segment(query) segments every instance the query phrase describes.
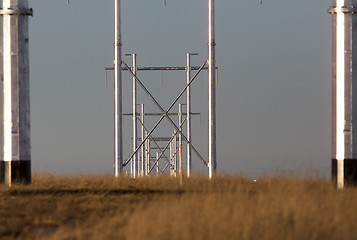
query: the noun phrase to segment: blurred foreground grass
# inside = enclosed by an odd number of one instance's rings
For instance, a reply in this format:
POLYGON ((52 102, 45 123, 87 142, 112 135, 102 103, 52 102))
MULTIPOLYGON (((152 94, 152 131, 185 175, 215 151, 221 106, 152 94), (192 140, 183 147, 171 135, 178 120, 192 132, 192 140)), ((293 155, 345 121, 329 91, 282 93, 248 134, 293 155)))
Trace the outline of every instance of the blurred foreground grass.
POLYGON ((178 179, 167 177, 133 179, 122 177, 117 179, 111 176, 90 176, 86 175, 70 176, 42 175, 33 175, 33 184, 29 186, 15 186, 9 188, 0 184, 0 239, 175 239, 328 239, 357 239, 357 188, 337 190, 328 182, 314 178, 264 177, 254 182, 250 179, 236 176, 221 176, 209 181, 206 177, 196 177, 184 180, 183 188, 179 186, 178 179))

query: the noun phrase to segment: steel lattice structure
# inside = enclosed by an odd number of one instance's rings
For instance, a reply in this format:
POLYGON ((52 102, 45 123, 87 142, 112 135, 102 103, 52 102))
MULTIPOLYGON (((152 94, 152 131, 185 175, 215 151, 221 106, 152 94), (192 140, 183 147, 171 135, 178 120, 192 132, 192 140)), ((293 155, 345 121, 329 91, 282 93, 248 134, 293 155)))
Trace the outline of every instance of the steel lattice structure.
MULTIPOLYGON (((165 117, 174 128, 182 139, 186 142, 189 150, 187 154, 188 168, 188 175, 190 175, 191 157, 191 149, 208 168, 208 172, 209 178, 212 178, 216 172, 216 81, 215 36, 215 0, 208 0, 208 58, 197 71, 191 79, 187 72, 188 79, 186 87, 181 92, 166 111, 161 106, 142 83, 136 75, 137 68, 136 65, 136 54, 132 55, 133 64, 131 68, 122 60, 121 11, 121 0, 114 0, 115 19, 114 60, 114 101, 115 109, 114 130, 115 134, 114 149, 114 172, 116 177, 123 173, 123 167, 132 162, 133 175, 136 176, 137 157, 137 153, 150 137, 152 133, 165 117), (190 141, 191 136, 190 125, 188 127, 188 133, 186 137, 170 117, 168 113, 181 96, 187 91, 187 104, 190 104, 191 100, 189 95, 191 83, 207 63, 208 67, 208 94, 209 98, 208 103, 208 127, 208 162, 205 161, 190 141), (122 70, 126 68, 133 78, 133 143, 133 152, 129 159, 124 162, 123 155, 122 106, 122 70), (160 119, 155 125, 147 134, 143 141, 137 147, 136 142, 136 97, 136 82, 141 87, 155 104, 160 111, 162 115, 160 119)), ((157 162, 164 153, 161 152, 158 157, 157 162)), ((190 54, 187 58, 188 65, 190 61, 190 54)), ((191 110, 189 105, 188 110, 188 118, 191 110)))

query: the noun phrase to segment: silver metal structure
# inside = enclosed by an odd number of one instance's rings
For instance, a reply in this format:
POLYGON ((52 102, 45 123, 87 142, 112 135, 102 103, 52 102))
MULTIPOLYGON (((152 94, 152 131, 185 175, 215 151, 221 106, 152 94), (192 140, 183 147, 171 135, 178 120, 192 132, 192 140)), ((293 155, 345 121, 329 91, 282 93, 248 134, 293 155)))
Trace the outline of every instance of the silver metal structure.
MULTIPOLYGON (((191 148, 194 152, 207 167, 207 163, 192 144, 191 142, 187 141, 187 139, 183 133, 179 130, 177 126, 169 116, 168 113, 184 93, 187 89, 187 88, 193 81, 204 67, 206 63, 206 61, 205 61, 200 68, 191 79, 190 81, 175 99, 166 111, 162 108, 160 104, 157 102, 153 96, 147 89, 135 74, 134 75, 128 65, 124 62, 123 63, 124 65, 130 73, 131 75, 135 77, 137 82, 145 92, 155 104, 162 114, 161 118, 158 120, 146 138, 147 139, 157 127, 165 117, 169 122, 180 135, 182 135, 183 139, 189 144, 191 148)), ((134 152, 125 163, 122 164, 127 165, 131 160, 133 156, 143 144, 143 141, 137 148, 134 152)))
MULTIPOLYGON (((190 85, 187 89, 186 97, 187 96, 186 102, 187 106, 186 105, 187 117, 187 137, 188 141, 192 142, 191 137, 191 88, 190 85)), ((191 56, 195 55, 199 55, 196 53, 187 53, 186 58, 186 80, 187 84, 190 80, 191 78, 191 69, 192 71, 191 62, 191 56)), ((187 176, 189 179, 191 172, 192 165, 191 162, 191 150, 189 146, 187 144, 187 176)))
MULTIPOLYGON (((148 137, 145 141, 146 147, 145 146, 146 152, 146 157, 147 165, 147 169, 151 169, 150 168, 151 155, 150 144, 150 140, 148 137)), ((148 175, 150 171, 148 170, 148 175)), ((146 138, 148 135, 147 133, 146 138)))
MULTIPOLYGON (((143 176, 147 174, 147 169, 146 158, 144 154, 145 152, 145 148, 146 144, 144 144, 141 148, 141 153, 142 167, 141 165, 142 170, 141 175, 143 176)), ((141 131, 141 141, 144 142, 145 135, 144 124, 145 124, 144 119, 145 115, 144 110, 144 104, 140 104, 141 108, 141 124, 142 122, 141 131)))
MULTIPOLYGON (((165 66, 158 66, 152 67, 152 66, 150 67, 137 67, 137 71, 186 71, 187 68, 186 67, 174 66, 169 67, 165 66)), ((191 71, 194 70, 196 71, 200 69, 200 67, 192 66, 191 67, 191 71)), ((115 69, 111 67, 107 67, 106 66, 105 71, 112 71, 115 69)), ((208 69, 208 67, 204 67, 201 69, 206 70, 208 69)), ((122 71, 127 71, 127 69, 126 68, 122 68, 122 71)), ((197 54, 193 54, 191 55, 195 55, 197 54)))
MULTIPOLYGON (((144 113, 144 116, 162 116, 162 113, 144 113)), ((174 112, 176 113, 169 113, 166 115, 173 116, 178 116, 178 113, 174 112)), ((192 112, 190 113, 191 117, 196 115, 200 115, 200 113, 196 113, 192 112)), ((121 115, 126 116, 132 116, 132 113, 124 113, 121 115)), ((184 112, 181 112, 183 113, 181 114, 186 116, 188 114, 184 112)), ((141 112, 140 115, 141 117, 141 112)), ((183 103, 182 105, 184 105, 183 103)))
MULTIPOLYGON (((115 4, 115 55, 114 65, 115 87, 115 122, 114 126, 115 134, 115 141, 114 162, 115 176, 121 174, 125 165, 129 162, 133 162, 134 177, 136 175, 137 167, 137 153, 144 143, 150 144, 149 137, 162 120, 166 118, 178 133, 186 142, 188 146, 200 159, 208 167, 209 179, 216 173, 216 92, 215 87, 216 83, 215 50, 215 0, 208 0, 209 10, 208 17, 209 15, 208 24, 209 31, 208 38, 208 60, 198 69, 196 74, 192 79, 188 78, 186 87, 178 96, 166 111, 161 106, 150 93, 136 76, 136 71, 141 70, 154 70, 149 68, 143 69, 136 68, 130 69, 127 64, 122 61, 121 56, 121 41, 120 0, 114 0, 115 4), (168 113, 173 106, 187 89, 200 71, 203 69, 206 63, 208 63, 208 85, 209 93, 208 99, 209 105, 208 110, 209 114, 208 123, 209 121, 208 142, 208 155, 209 159, 207 163, 193 146, 190 142, 169 116, 168 113), (123 64, 136 81, 148 95, 162 113, 161 117, 139 146, 136 146, 136 122, 136 102, 133 97, 133 133, 135 132, 133 139, 133 145, 134 151, 127 161, 123 162, 122 123, 122 78, 121 74, 122 70, 121 64, 123 64)), ((188 77, 192 68, 188 65, 182 70, 186 70, 188 77)), ((188 170, 191 166, 190 159, 190 150, 188 150, 188 170)), ((147 165, 150 169, 150 155, 147 154, 147 165)), ((188 122, 190 122, 190 105, 188 108, 188 122)), ((188 126, 188 136, 191 137, 190 126, 188 126)), ((187 98, 190 102, 189 92, 187 98)), ((145 150, 150 151, 150 146, 145 150)), ((161 69, 161 71, 170 69, 161 69)), ((190 176, 190 170, 187 171, 190 176)))
MULTIPOLYGON (((175 164, 173 164, 173 158, 174 154, 177 154, 178 150, 174 151, 175 146, 174 148, 173 146, 175 139, 177 136, 177 131, 174 131, 171 137, 170 138, 166 137, 152 137, 150 134, 147 140, 142 135, 142 140, 151 141, 157 146, 155 147, 150 147, 150 149, 155 149, 159 150, 159 159, 165 159, 167 163, 166 162, 167 166, 160 172, 164 172, 168 167, 174 172, 171 172, 172 176, 175 171, 175 164), (172 147, 171 151, 170 156, 169 158, 166 157, 165 152, 169 147, 170 146, 172 147), (167 145, 163 148, 159 146, 162 146, 158 144, 158 142, 167 142, 167 145)), ((145 126, 142 121, 143 117, 142 116, 160 116, 163 114, 155 113, 145 113, 141 111, 141 119, 138 119, 139 122, 142 128, 142 132, 146 133, 149 131, 148 130, 145 126)), ((185 117, 179 126, 180 130, 185 123, 187 119, 185 117)), ((132 116, 132 113, 126 113, 122 115, 125 116, 132 116)), ((179 113, 170 113, 170 115, 179 115, 179 113)), ((201 115, 198 113, 191 113, 191 115, 201 115)), ((151 168, 148 172, 148 173, 152 173, 153 168, 151 168)), ((146 144, 142 144, 141 150, 143 150, 143 146, 146 144)), ((155 160, 154 166, 156 166, 156 162, 155 160)), ((182 113, 183 116, 187 113, 182 113)), ((144 175, 148 175, 146 172, 144 175)), ((141 164, 145 164, 147 163, 143 163, 141 164)), ((143 104, 139 104, 142 105, 143 107, 143 104)))
POLYGON ((208 160, 209 178, 211 178, 215 175, 217 163, 216 158, 216 88, 215 90, 216 84, 216 72, 215 63, 216 65, 215 50, 215 0, 209 0, 209 10, 208 16, 209 14, 208 41, 208 82, 209 86, 208 88, 209 94, 208 99, 209 97, 209 110, 208 108, 209 115, 208 126, 209 124, 208 139, 209 140, 208 153, 209 158, 208 160))
POLYGON ((173 174, 176 178, 177 174, 177 151, 178 153, 177 148, 177 134, 172 135, 174 136, 173 143, 173 163, 172 161, 173 168, 173 172, 174 170, 173 174))
MULTIPOLYGON (((135 57, 135 61, 134 61, 132 66, 130 69, 132 75, 133 80, 135 80, 135 78, 137 71, 155 71, 159 70, 162 74, 162 71, 186 71, 186 75, 188 77, 186 81, 188 83, 187 85, 187 89, 191 88, 190 87, 190 74, 191 70, 206 70, 209 68, 207 67, 195 67, 189 66, 181 67, 133 67, 134 65, 136 66, 136 54, 135 57), (189 74, 187 74, 188 71, 189 74)), ((135 177, 134 169, 135 170, 139 171, 139 165, 135 164, 134 162, 134 158, 138 160, 138 155, 134 154, 130 160, 131 172, 131 177, 135 177), (136 168, 133 166, 137 166, 136 168)), ((133 113, 134 111, 134 106, 136 102, 136 86, 133 81, 133 89, 132 87, 133 93, 133 113)), ((162 116, 162 113, 145 113, 145 116, 162 116)), ((188 115, 190 116, 187 120, 187 122, 191 122, 191 115, 197 115, 197 113, 193 113, 189 112, 188 115)), ((133 134, 133 149, 136 143, 135 139, 137 139, 134 132, 133 134)), ((133 132, 135 131, 135 119, 137 119, 133 117, 133 132)), ((179 166, 175 166, 175 164, 173 164, 174 167, 173 170, 175 173, 178 168, 179 170, 179 166)), ((190 103, 190 92, 191 91, 187 92, 187 98, 190 103)), ((106 72, 115 69, 113 68, 105 68, 105 74, 106 72)), ((147 136, 147 141, 149 141, 153 138, 149 135, 145 135, 147 136)), ((189 154, 191 155, 191 150, 189 147, 189 142, 187 145, 189 154)), ((167 115, 177 115, 180 113, 167 113, 167 115)), ((133 116, 132 112, 131 114, 121 114, 124 116, 133 116)), ((193 53, 189 53, 188 56, 194 55, 198 55, 199 54, 193 53)), ((188 130, 189 134, 188 134, 190 137, 190 125, 189 123, 188 130)), ((125 68, 121 70, 124 71, 129 71, 127 70, 129 69, 125 68)), ((143 146, 136 148, 138 149, 142 149, 143 152, 143 146)), ((133 56, 133 54, 126 54, 126 56, 133 56)), ((182 113, 181 111, 181 115, 187 115, 187 113, 182 113)), ((107 84, 107 74, 106 75, 105 79, 107 84)), ((179 134, 179 138, 182 138, 181 134, 179 134)), ((182 141, 181 139, 181 143, 182 145, 182 141)), ((177 153, 178 149, 176 149, 177 153)), ((178 160, 176 163, 178 164, 178 160)), ((141 127, 144 127, 144 123, 143 126, 141 127)), ((137 152, 136 150, 134 153, 137 152)), ((197 76, 197 74, 194 75, 197 76)), ((181 128, 180 131, 182 131, 181 128)), ((161 157, 158 158, 161 159, 161 157)), ((171 166, 171 163, 169 165, 171 166)), ((125 163, 124 166, 126 165, 125 163)), ((145 175, 147 174, 146 172, 145 175)))
MULTIPOLYGON (((174 150, 173 141, 170 141, 170 150, 169 148, 170 152, 169 150, 170 154, 170 164, 173 165, 174 154, 174 150)), ((173 168, 171 166, 170 171, 170 175, 172 176, 174 172, 173 168)), ((174 134, 172 134, 172 139, 174 138, 174 134)))
MULTIPOLYGON (((179 107, 178 114, 179 129, 182 133, 182 105, 184 104, 179 104, 179 107)), ((178 172, 181 167, 180 163, 180 159, 182 159, 182 153, 183 152, 179 151, 179 160, 177 161, 176 168, 176 172, 178 172)), ((178 146, 180 150, 182 147, 182 138, 180 134, 178 137, 179 142, 178 146)), ((181 172, 178 173, 181 174, 181 172)), ((190 141, 189 138, 188 140, 190 141)), ((188 148, 189 150, 189 145, 188 148)), ((176 175, 177 177, 177 174, 176 175)))
MULTIPOLYGON (((160 149, 161 151, 161 155, 158 157, 164 156, 165 158, 165 155, 163 154, 174 140, 174 136, 178 133, 177 132, 175 129, 174 133, 173 133, 171 138, 153 138, 156 139, 166 141, 168 142, 166 146, 162 149, 160 149)), ((170 166, 171 168, 171 161, 172 160, 168 161, 168 163, 170 166)), ((185 121, 183 121, 181 126, 185 123, 186 119, 183 120, 185 121)), ((150 168, 149 173, 154 169, 152 168, 150 168)), ((171 152, 170 155, 171 156, 171 152)), ((169 158, 171 159, 171 157, 169 158)), ((156 165, 156 162, 155 163, 156 165)), ((166 167, 165 168, 166 170, 166 167)))
POLYGON ((121 40, 121 19, 120 15, 121 7, 121 0, 114 0, 115 20, 115 27, 114 58, 114 74, 115 78, 114 89, 114 105, 115 110, 114 117, 114 130, 115 134, 114 139, 115 137, 114 144, 114 166, 115 176, 118 177, 123 171, 123 144, 122 139, 123 141, 122 122, 122 80, 121 65, 122 61, 121 48, 122 45, 121 40))
POLYGON ((156 152, 156 165, 155 163, 156 167, 156 174, 158 177, 159 173, 159 158, 160 160, 159 154, 160 153, 156 152))
MULTIPOLYGON (((132 87, 133 92, 132 95, 133 99, 132 100, 132 107, 133 117, 132 115, 133 123, 133 151, 137 150, 136 149, 137 143, 137 123, 136 104, 137 95, 136 90, 136 80, 133 76, 132 82, 133 86, 132 87)), ((133 175, 131 176, 135 178, 138 171, 137 172, 138 165, 137 154, 134 154, 133 158, 131 162, 133 170, 132 173, 133 175)), ((136 75, 136 54, 132 54, 132 70, 135 75, 136 75)))
POLYGON ((333 22, 333 63, 332 74, 333 78, 332 85, 333 90, 332 117, 332 178, 338 188, 342 188, 347 185, 353 185, 357 184, 357 95, 357 42, 353 41, 357 38, 357 28, 355 23, 357 20, 357 2, 354 0, 333 0, 333 6, 329 8, 328 12, 332 14, 333 22))
MULTIPOLYGON (((132 54, 126 54, 126 56, 131 56, 135 57, 135 62, 133 59, 131 70, 136 76, 136 69, 147 70, 151 71, 160 70, 162 74, 162 70, 169 71, 181 71, 186 70, 186 82, 189 83, 191 76, 191 69, 200 69, 197 67, 190 67, 190 56, 199 54, 193 53, 188 53, 187 56, 188 61, 185 67, 136 67, 136 55, 132 54)), ((191 91, 189 91, 190 87, 188 85, 187 92, 187 100, 189 104, 179 104, 179 109, 178 113, 168 113, 168 115, 177 115, 179 118, 179 128, 182 132, 182 115, 186 115, 188 116, 186 120, 187 124, 187 136, 191 135, 190 127, 191 123, 191 115, 198 115, 198 113, 191 113, 190 109, 187 113, 182 113, 182 105, 186 105, 189 106, 191 102, 190 97, 191 91)), ((132 97, 133 95, 133 113, 127 114, 129 113, 124 113, 123 116, 133 116, 133 150, 135 151, 137 139, 135 135, 136 123, 134 114, 135 110, 134 107, 136 104, 136 88, 135 79, 133 76, 133 86, 132 88, 133 92, 132 97)), ((177 167, 172 159, 176 156, 172 153, 177 153, 178 149, 172 150, 174 149, 173 144, 174 144, 173 140, 170 144, 171 150, 170 157, 170 161, 174 168, 170 168, 171 175, 172 175, 181 168, 178 161, 176 161, 177 167)), ((130 162, 131 166, 132 177, 134 176, 133 169, 134 158, 140 158, 134 153, 133 158, 130 162)), ((157 113, 145 113, 144 116, 160 116, 163 114, 157 113)), ((187 144, 189 157, 188 162, 190 162, 191 150, 187 144)), ((179 134, 179 146, 182 146, 182 138, 179 134)), ((144 131, 144 124, 142 124, 142 134, 144 131)), ((106 71, 113 70, 110 68, 106 68, 106 71)), ((143 153, 144 149, 142 145, 141 150, 143 153)), ((143 158, 141 158, 142 164, 144 164, 143 158)), ((140 175, 146 175, 146 173, 140 173, 140 175)), ((178 156, 180 160, 183 156, 178 156)), ((140 169, 144 169, 142 165, 140 169)), ((152 141, 153 139, 151 136, 150 138, 152 141)), ((138 173, 139 175, 139 169, 137 169, 138 173)), ((203 69, 209 69, 204 67, 203 69)), ((154 147, 150 149, 155 149, 154 147)), ((191 170, 189 168, 188 172, 191 170)), ((178 153, 181 154, 181 152, 178 153)))
POLYGON ((1 106, 1 146, 0 150, 1 154, 0 165, 0 182, 11 186, 12 182, 31 183, 31 158, 30 125, 29 70, 29 45, 28 22, 28 16, 32 16, 32 9, 29 9, 28 0, 2 0, 0 8, 1 22, 0 37, 1 53, 0 76, 2 80, 0 84, 1 93, 0 93, 2 105, 1 106))
MULTIPOLYGON (((156 149, 159 149, 161 151, 160 155, 161 153, 160 157, 162 156, 167 160, 165 161, 170 162, 170 160, 166 157, 165 153, 164 155, 165 150, 162 150, 162 149, 157 142, 157 140, 155 140, 159 138, 156 138, 155 138, 150 135, 148 136, 150 137, 146 140, 150 140, 154 142, 153 143, 156 145, 156 149)), ((140 123, 146 132, 147 132, 147 130, 145 126, 141 121, 140 119, 139 121, 140 123)))

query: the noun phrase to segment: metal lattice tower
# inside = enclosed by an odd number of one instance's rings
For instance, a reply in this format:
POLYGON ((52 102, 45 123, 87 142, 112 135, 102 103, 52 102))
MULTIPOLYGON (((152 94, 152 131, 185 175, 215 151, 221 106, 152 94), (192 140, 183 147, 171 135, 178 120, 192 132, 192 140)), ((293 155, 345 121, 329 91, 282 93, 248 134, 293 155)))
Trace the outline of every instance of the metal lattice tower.
MULTIPOLYGON (((114 149, 114 167, 115 177, 123 173, 123 167, 131 162, 135 177, 138 154, 137 156, 138 151, 144 143, 143 141, 139 146, 136 146, 136 127, 133 130, 133 141, 134 152, 126 162, 123 158, 123 143, 122 120, 122 68, 127 70, 132 74, 133 78, 144 90, 159 109, 162 114, 162 117, 146 137, 145 142, 163 118, 166 118, 179 134, 186 142, 189 148, 187 155, 188 175, 190 175, 191 163, 191 149, 195 153, 208 168, 208 174, 210 179, 215 175, 217 163, 216 158, 216 77, 215 40, 215 0, 208 0, 208 58, 199 70, 197 74, 202 70, 206 63, 208 64, 208 129, 208 162, 206 162, 183 133, 180 130, 167 114, 178 99, 176 99, 166 112, 142 84, 133 71, 138 69, 130 69, 128 65, 122 61, 121 46, 121 9, 120 0, 115 0, 115 21, 114 62, 114 99, 115 111, 114 130, 115 134, 114 149)), ((133 99, 133 126, 136 126, 136 107, 135 99, 133 99)), ((196 75, 187 84, 185 88, 178 97, 182 96, 184 91, 190 91, 190 84, 196 75)), ((190 139, 191 135, 189 130, 188 138, 190 139)), ((190 105, 190 100, 188 97, 187 102, 190 105)), ((190 106, 188 106, 188 116, 190 110, 190 106)), ((190 56, 187 56, 188 62, 190 56)), ((132 58, 135 59, 135 54, 132 58)), ((160 159, 160 154, 157 159, 160 159)))

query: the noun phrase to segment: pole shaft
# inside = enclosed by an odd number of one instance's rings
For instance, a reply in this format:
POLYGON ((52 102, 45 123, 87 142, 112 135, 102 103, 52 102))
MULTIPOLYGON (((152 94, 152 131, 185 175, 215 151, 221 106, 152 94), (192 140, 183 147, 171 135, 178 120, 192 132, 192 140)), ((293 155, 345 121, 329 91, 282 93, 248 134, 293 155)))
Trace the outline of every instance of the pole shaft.
POLYGON ((182 169, 183 171, 182 166, 182 145, 180 145, 180 186, 184 185, 183 184, 183 172, 182 169))
POLYGON ((118 177, 123 171, 123 154, 122 149, 123 151, 122 134, 122 87, 121 60, 122 62, 121 53, 121 18, 120 14, 121 8, 120 0, 114 0, 115 4, 115 41, 114 45, 115 51, 114 49, 115 54, 114 67, 115 82, 114 91, 115 98, 114 103, 115 112, 114 121, 115 138, 114 145, 115 151, 114 153, 115 157, 114 161, 115 171, 115 176, 118 177))
MULTIPOLYGON (((186 116, 187 120, 187 126, 186 124, 187 130, 187 140, 191 142, 191 90, 190 85, 187 89, 187 104, 186 108, 187 114, 186 116)), ((187 83, 190 81, 191 77, 191 54, 189 53, 187 53, 186 58, 186 81, 187 83)), ((187 176, 189 179, 191 172, 191 150, 188 144, 187 145, 187 176)))
MULTIPOLYGON (((147 167, 145 159, 146 159, 144 155, 145 149, 144 145, 142 145, 141 147, 141 151, 142 167, 142 176, 147 175, 147 167)), ((145 137, 144 122, 144 115, 145 117, 144 110, 144 104, 140 104, 141 108, 141 120, 142 124, 141 129, 141 142, 143 142, 145 137)))
MULTIPOLYGON (((135 77, 132 77, 132 92, 133 90, 132 96, 133 94, 132 99, 133 123, 133 151, 135 151, 137 147, 137 122, 136 103, 137 98, 136 85, 136 81, 135 77)), ((138 169, 139 169, 137 156, 139 155, 135 154, 134 155, 132 159, 133 167, 133 173, 132 173, 134 178, 136 177, 137 173, 139 173, 138 169)), ((132 54, 132 71, 136 76, 137 71, 136 70, 136 54, 132 54)))
MULTIPOLYGON (((337 188, 344 188, 343 164, 345 156, 345 138, 344 134, 345 122, 345 62, 345 18, 344 13, 337 13, 336 20, 336 84, 336 158, 338 163, 337 166, 337 188)), ((340 7, 344 6, 344 0, 336 0, 336 7, 340 7)))
POLYGON ((20 182, 28 184, 31 183, 31 155, 30 132, 30 122, 29 69, 29 53, 28 16, 32 10, 28 9, 28 0, 2 0, 1 23, 0 31, 2 31, 1 38, 2 36, 1 45, 2 50, 0 71, 2 80, 0 85, 2 90, 0 95, 2 99, 1 111, 2 125, 1 129, 2 135, 1 143, 2 147, 0 151, 2 155, 0 163, 0 182, 3 182, 10 186, 12 182, 20 182), (13 11, 19 13, 13 15, 9 12, 13 11))
POLYGON ((209 94, 209 137, 209 145, 208 149, 209 161, 208 165, 209 171, 209 179, 216 173, 216 91, 215 86, 216 88, 215 57, 215 0, 209 0, 209 29, 208 50, 209 54, 208 63, 208 80, 209 88, 208 86, 209 94))
POLYGON ((156 152, 156 174, 158 177, 159 173, 159 154, 160 153, 156 152))
POLYGON ((357 107, 357 94, 357 84, 356 63, 357 49, 355 40, 357 39, 357 28, 354 23, 357 19, 355 1, 343 0, 333 0, 333 5, 328 12, 332 14, 333 22, 333 52, 332 57, 333 61, 332 76, 333 99, 332 110, 332 178, 339 189, 345 186, 357 184, 357 107))
POLYGON ((170 141, 170 174, 172 177, 174 170, 173 172, 173 168, 174 164, 173 165, 174 159, 173 161, 174 157, 173 150, 173 146, 174 134, 172 134, 172 141, 170 141))
MULTIPOLYGON (((178 118, 179 122, 179 128, 182 133, 182 104, 179 104, 178 118)), ((181 163, 182 155, 182 151, 179 151, 179 161, 181 162, 179 162, 177 170, 178 170, 180 174, 182 174, 181 171, 182 167, 181 169, 182 161, 181 163)), ((182 146, 182 138, 180 134, 179 135, 179 147, 181 150, 182 146)))
MULTIPOLYGON (((145 145, 146 151, 146 159, 147 169, 150 169, 151 154, 150 151, 150 139, 148 139, 150 138, 146 139, 146 147, 145 145)), ((145 137, 147 137, 148 133, 147 132, 145 137)), ((149 172, 148 173, 149 175, 149 172)))

